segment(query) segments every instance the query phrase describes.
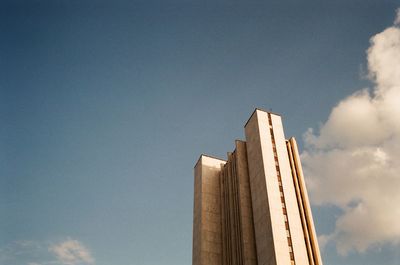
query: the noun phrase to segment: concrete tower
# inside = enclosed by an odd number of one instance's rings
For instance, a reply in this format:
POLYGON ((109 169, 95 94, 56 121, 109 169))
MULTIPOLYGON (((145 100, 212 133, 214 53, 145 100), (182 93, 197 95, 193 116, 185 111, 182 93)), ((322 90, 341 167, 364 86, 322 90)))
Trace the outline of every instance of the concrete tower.
POLYGON ((201 155, 195 166, 194 209, 193 232, 193 265, 322 265, 318 244, 296 142, 294 138, 285 139, 281 117, 276 114, 256 109, 251 116, 245 126, 246 141, 235 141, 235 151, 228 153, 228 160, 223 160, 205 155, 201 155))

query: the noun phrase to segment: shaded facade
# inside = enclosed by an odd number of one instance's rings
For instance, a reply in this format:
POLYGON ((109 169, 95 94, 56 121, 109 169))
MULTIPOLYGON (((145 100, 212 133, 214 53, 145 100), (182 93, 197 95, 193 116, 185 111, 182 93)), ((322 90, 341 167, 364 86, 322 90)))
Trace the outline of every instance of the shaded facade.
POLYGON ((294 138, 285 139, 281 117, 276 114, 256 109, 251 116, 245 126, 246 141, 235 141, 235 150, 227 155, 227 161, 202 154, 195 166, 193 241, 193 265, 322 265, 318 244, 296 142, 294 138))

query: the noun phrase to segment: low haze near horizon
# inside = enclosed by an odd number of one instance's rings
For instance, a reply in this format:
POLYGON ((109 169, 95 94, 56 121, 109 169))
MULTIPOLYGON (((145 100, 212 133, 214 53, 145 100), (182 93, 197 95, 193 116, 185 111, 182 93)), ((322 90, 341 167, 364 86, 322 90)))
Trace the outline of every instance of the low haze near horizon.
POLYGON ((370 265, 374 264, 399 265, 400 226, 398 201, 400 144, 399 102, 400 98, 400 18, 395 1, 338 1, 326 4, 308 0, 301 4, 290 1, 241 2, 143 1, 15 1, 5 1, 0 4, 0 67, 2 75, 0 84, 0 265, 62 265, 191 264, 193 188, 193 166, 200 154, 205 153, 224 158, 227 151, 232 150, 235 138, 243 138, 243 125, 256 106, 283 114, 286 136, 295 136, 300 143, 317 232, 320 236, 324 265, 370 265))

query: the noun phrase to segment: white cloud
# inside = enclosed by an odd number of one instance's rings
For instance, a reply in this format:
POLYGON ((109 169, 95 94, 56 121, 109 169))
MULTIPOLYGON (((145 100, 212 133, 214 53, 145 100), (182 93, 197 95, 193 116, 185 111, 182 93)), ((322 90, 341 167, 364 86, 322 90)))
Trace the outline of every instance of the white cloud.
POLYGON ((317 205, 333 204, 341 208, 344 213, 337 219, 335 231, 329 235, 324 235, 320 238, 325 242, 335 242, 338 252, 343 255, 354 250, 362 253, 371 247, 386 244, 400 244, 400 208, 398 204, 400 200, 400 79, 400 9, 398 9, 395 25, 372 37, 370 47, 367 52, 369 76, 375 85, 374 90, 363 89, 339 102, 332 111, 326 123, 321 126, 318 135, 310 128, 305 135, 306 150, 301 154, 312 200, 317 205))
POLYGON ((95 261, 87 247, 77 240, 67 238, 66 240, 56 243, 43 242, 26 240, 10 242, 9 244, 0 247, 0 264, 9 264, 11 265, 15 264, 38 265, 91 265, 95 263, 95 261))
POLYGON ((56 255, 58 261, 62 264, 68 265, 89 264, 94 264, 94 259, 90 252, 83 244, 76 240, 69 239, 65 241, 57 244, 54 244, 49 247, 49 251, 56 255))

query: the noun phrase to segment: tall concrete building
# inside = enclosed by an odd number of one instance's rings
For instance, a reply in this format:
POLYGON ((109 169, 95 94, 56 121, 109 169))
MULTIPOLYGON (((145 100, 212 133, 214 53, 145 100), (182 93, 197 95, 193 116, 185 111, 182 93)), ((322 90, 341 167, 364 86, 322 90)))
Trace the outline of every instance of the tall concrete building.
POLYGON ((195 166, 193 238, 193 265, 322 265, 315 229, 296 142, 294 138, 285 139, 281 117, 276 114, 256 109, 251 116, 245 126, 245 141, 236 140, 235 145, 235 150, 227 155, 227 161, 202 154, 195 166))

